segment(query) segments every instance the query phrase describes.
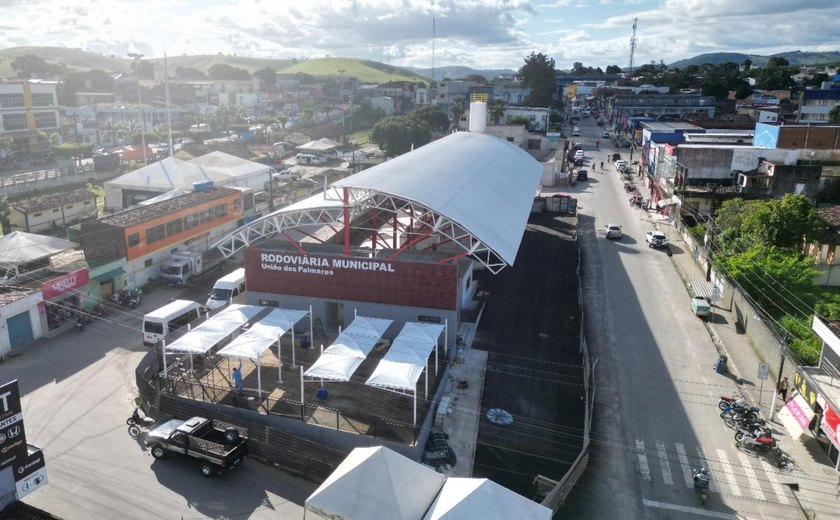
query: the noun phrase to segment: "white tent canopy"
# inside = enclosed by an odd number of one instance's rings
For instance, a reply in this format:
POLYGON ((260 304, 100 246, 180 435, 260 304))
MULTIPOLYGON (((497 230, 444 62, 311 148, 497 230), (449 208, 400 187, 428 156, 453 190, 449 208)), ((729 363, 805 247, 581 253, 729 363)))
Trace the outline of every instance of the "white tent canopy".
POLYGON ((13 265, 46 257, 60 252, 79 247, 77 243, 60 238, 17 231, 0 236, 0 265, 13 265))
POLYGON ((388 388, 411 392, 415 392, 417 381, 427 365, 429 355, 436 347, 438 338, 444 330, 444 325, 410 322, 406 322, 402 330, 365 384, 373 386, 388 388))
POLYGON ((354 449, 338 467, 305 502, 305 510, 332 520, 420 520, 444 483, 444 476, 389 449, 380 446, 354 449))
POLYGON ((271 312, 219 351, 218 355, 229 357, 243 357, 254 360, 258 360, 261 354, 289 330, 293 328, 295 324, 308 314, 308 311, 304 311, 284 309, 273 309, 271 312))
POLYGON ((219 313, 205 321, 177 340, 166 346, 166 351, 196 354, 204 354, 263 310, 263 307, 246 305, 232 304, 219 313))
POLYGON ((525 520, 550 520, 552 516, 551 509, 526 498, 488 479, 462 478, 449 477, 423 519, 424 520, 506 520, 510 519, 525 520))
POLYGON ((361 364, 391 324, 392 320, 377 318, 357 316, 354 320, 336 339, 303 375, 307 377, 347 382, 361 364))

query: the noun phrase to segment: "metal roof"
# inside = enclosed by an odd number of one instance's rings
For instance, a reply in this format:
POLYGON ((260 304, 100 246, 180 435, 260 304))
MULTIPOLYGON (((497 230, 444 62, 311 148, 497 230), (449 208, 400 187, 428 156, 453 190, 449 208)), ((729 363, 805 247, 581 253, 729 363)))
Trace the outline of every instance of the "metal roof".
POLYGON ((483 242, 508 264, 513 264, 530 212, 535 191, 541 176, 542 166, 521 148, 488 134, 468 132, 457 132, 391 160, 336 182, 332 187, 374 190, 418 203, 456 222, 483 242))
POLYGON ((242 227, 215 243, 228 256, 258 240, 302 226, 340 225, 343 220, 343 191, 348 190, 351 221, 369 210, 380 210, 400 216, 411 216, 415 224, 428 226, 426 230, 460 246, 463 251, 495 273, 514 262, 530 212, 534 195, 542 173, 542 166, 525 151, 512 144, 490 135, 478 133, 458 132, 332 184, 325 191, 274 212, 242 227))

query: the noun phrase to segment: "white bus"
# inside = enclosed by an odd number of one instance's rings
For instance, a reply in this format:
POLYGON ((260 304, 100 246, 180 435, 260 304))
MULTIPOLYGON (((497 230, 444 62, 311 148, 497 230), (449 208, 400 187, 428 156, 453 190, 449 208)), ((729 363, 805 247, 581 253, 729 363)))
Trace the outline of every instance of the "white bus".
POLYGON ((225 306, 229 303, 244 303, 246 286, 245 283, 245 268, 239 268, 222 277, 215 282, 205 306, 211 311, 217 310, 225 306))
POLYGON ((143 344, 149 346, 154 345, 173 332, 205 315, 206 311, 202 304, 187 300, 175 300, 144 316, 143 325, 143 344))

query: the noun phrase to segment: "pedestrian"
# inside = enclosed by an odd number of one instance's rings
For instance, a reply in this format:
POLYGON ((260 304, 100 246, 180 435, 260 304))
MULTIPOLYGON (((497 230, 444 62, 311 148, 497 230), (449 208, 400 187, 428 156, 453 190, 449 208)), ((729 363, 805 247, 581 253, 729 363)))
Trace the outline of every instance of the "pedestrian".
POLYGON ((604 169, 604 164, 602 160, 600 163, 601 170, 602 169, 604 169))
POLYGON ((232 372, 232 377, 234 384, 235 390, 237 394, 241 394, 244 386, 243 383, 242 375, 241 371, 242 367, 242 362, 240 358, 239 366, 234 368, 232 372))
POLYGON ((786 398, 789 387, 789 382, 787 377, 783 377, 779 382, 777 387, 777 391, 780 396, 782 400, 786 402, 786 398))

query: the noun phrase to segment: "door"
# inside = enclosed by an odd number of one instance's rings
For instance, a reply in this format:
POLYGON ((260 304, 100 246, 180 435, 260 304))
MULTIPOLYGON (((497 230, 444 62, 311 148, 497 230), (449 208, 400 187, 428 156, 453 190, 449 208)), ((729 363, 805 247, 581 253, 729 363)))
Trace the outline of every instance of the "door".
POLYGON ((12 349, 20 346, 32 340, 33 339, 33 335, 29 311, 27 311, 11 317, 7 321, 7 326, 9 333, 10 345, 12 349))

